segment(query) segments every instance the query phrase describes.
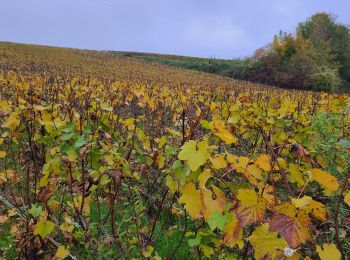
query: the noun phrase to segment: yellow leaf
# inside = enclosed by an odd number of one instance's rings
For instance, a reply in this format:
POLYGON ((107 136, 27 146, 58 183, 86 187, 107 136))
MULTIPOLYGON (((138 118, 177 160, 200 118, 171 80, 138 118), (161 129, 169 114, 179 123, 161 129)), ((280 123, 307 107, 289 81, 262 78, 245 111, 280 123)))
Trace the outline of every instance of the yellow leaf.
POLYGON ((328 218, 326 218, 327 213, 325 205, 320 202, 314 200, 310 197, 308 196, 304 196, 303 198, 297 199, 293 198, 291 199, 294 206, 300 209, 302 209, 306 211, 307 213, 311 213, 317 218, 322 221, 324 221, 328 218))
POLYGON ((274 200, 276 199, 274 193, 274 187, 263 182, 261 182, 256 185, 259 189, 259 190, 258 194, 262 194, 262 198, 264 202, 266 207, 271 210, 273 209, 276 201, 274 200))
POLYGON ((211 128, 212 132, 227 144, 237 143, 238 139, 234 136, 232 135, 230 131, 227 130, 223 122, 219 120, 214 120, 211 124, 211 128))
POLYGON ((234 124, 238 122, 239 121, 241 116, 239 112, 237 111, 232 113, 231 114, 231 115, 228 120, 228 123, 234 123, 234 124))
POLYGON ((237 172, 241 173, 245 173, 247 167, 249 163, 249 158, 242 156, 238 157, 233 157, 228 160, 232 165, 232 166, 237 172))
POLYGON ((322 221, 325 221, 327 218, 327 211, 325 205, 320 202, 313 200, 310 203, 311 213, 317 218, 322 221))
POLYGON ((226 205, 226 201, 227 202, 225 194, 221 189, 214 185, 212 185, 212 188, 215 194, 216 198, 216 199, 219 203, 219 204, 223 209, 226 205))
POLYGON ((224 244, 225 244, 231 247, 235 246, 237 243, 242 242, 243 232, 243 231, 241 228, 239 221, 234 214, 231 214, 231 220, 225 225, 224 230, 224 236, 223 240, 224 244))
POLYGON ((165 145, 167 141, 166 136, 162 136, 159 140, 158 147, 160 149, 165 145))
POLYGON ((202 245, 200 248, 204 255, 204 256, 209 258, 211 256, 215 254, 215 253, 212 247, 206 245, 202 245))
POLYGON ((58 246, 55 256, 59 259, 64 259, 69 255, 69 251, 62 245, 58 246))
POLYGON ((9 210, 8 211, 8 215, 9 217, 13 217, 13 216, 17 215, 17 211, 15 209, 11 209, 9 210))
POLYGON ((291 199, 294 206, 298 208, 304 208, 310 205, 310 203, 312 200, 312 198, 308 196, 304 196, 304 197, 297 199, 293 198, 291 199))
POLYGON ((44 187, 48 185, 48 180, 49 174, 47 174, 43 175, 44 176, 40 179, 39 183, 40 187, 44 187))
POLYGON ((282 168, 279 170, 286 170, 287 168, 287 164, 286 160, 282 158, 278 158, 277 161, 278 161, 278 165, 282 168))
POLYGON ((201 207, 201 196, 200 191, 198 191, 193 183, 189 183, 184 186, 184 187, 182 191, 182 195, 179 199, 179 203, 181 203, 185 204, 185 208, 193 219, 196 219, 200 217, 201 207))
POLYGON ((289 171, 290 175, 289 178, 292 183, 297 183, 299 187, 303 186, 305 183, 304 179, 303 178, 302 172, 299 170, 299 166, 295 164, 291 163, 289 166, 289 171))
POLYGON ((200 166, 204 165, 209 157, 208 146, 207 142, 203 141, 202 141, 197 144, 195 141, 191 140, 183 145, 179 154, 178 155, 179 160, 185 160, 189 163, 188 164, 192 171, 196 171, 200 166))
POLYGON ((0 158, 5 158, 6 156, 6 152, 4 151, 0 151, 0 158))
POLYGON ((264 219, 265 212, 266 208, 264 203, 262 199, 258 197, 258 196, 254 190, 248 189, 239 189, 238 192, 237 198, 240 202, 239 206, 235 211, 236 214, 240 221, 242 227, 258 222, 262 222, 264 219))
POLYGON ((339 260, 341 259, 341 255, 339 251, 336 246, 337 245, 331 244, 326 244, 323 244, 323 250, 318 244, 316 250, 321 260, 339 260))
POLYGON ((254 257, 257 259, 282 259, 284 255, 283 254, 283 249, 289 246, 283 238, 278 238, 278 232, 269 232, 269 224, 265 224, 256 228, 250 237, 248 237, 249 242, 251 243, 254 249, 254 257))
POLYGON ((312 175, 312 179, 317 182, 327 190, 331 192, 334 192, 338 190, 339 188, 339 184, 336 177, 323 170, 314 168, 310 170, 312 175))
POLYGON ((67 214, 65 217, 64 215, 64 218, 65 222, 60 225, 60 229, 63 231, 70 233, 73 231, 74 227, 72 220, 67 214))
POLYGON ((175 180, 174 180, 172 176, 168 175, 166 178, 166 184, 172 194, 174 194, 177 190, 178 192, 178 182, 175 180))
POLYGON ((226 153, 226 157, 227 161, 231 164, 236 164, 238 160, 237 156, 234 155, 227 152, 226 153))
POLYGON ((223 206, 222 208, 217 198, 215 201, 212 197, 212 191, 208 189, 206 189, 201 191, 202 195, 202 200, 203 204, 202 209, 203 215, 206 221, 209 217, 213 212, 217 211, 220 213, 224 212, 223 211, 223 206))
POLYGON ((209 169, 206 169, 198 176, 199 186, 201 189, 205 189, 206 188, 205 186, 208 179, 212 177, 212 176, 209 169))
POLYGON ((210 160, 212 164, 212 168, 216 169, 220 169, 225 168, 227 167, 227 163, 225 159, 225 156, 220 154, 221 155, 216 155, 212 158, 210 158, 210 160))
POLYGON ((268 172, 271 170, 270 161, 270 157, 266 154, 262 154, 256 159, 255 163, 256 165, 265 171, 268 172))
POLYGON ((196 115, 198 117, 199 117, 201 113, 201 109, 198 107, 197 106, 196 115))
POLYGON ((3 122, 2 127, 11 129, 13 131, 20 125, 19 114, 16 112, 12 112, 7 119, 3 122))
POLYGON ((136 171, 134 171, 132 175, 133 175, 133 176, 136 180, 140 180, 141 178, 138 172, 136 171))
POLYGON ((350 190, 348 191, 347 191, 344 197, 344 201, 350 208, 350 190))
POLYGON ((251 164, 247 166, 245 174, 244 174, 249 181, 255 185, 259 182, 263 180, 262 172, 261 169, 254 164, 251 164))

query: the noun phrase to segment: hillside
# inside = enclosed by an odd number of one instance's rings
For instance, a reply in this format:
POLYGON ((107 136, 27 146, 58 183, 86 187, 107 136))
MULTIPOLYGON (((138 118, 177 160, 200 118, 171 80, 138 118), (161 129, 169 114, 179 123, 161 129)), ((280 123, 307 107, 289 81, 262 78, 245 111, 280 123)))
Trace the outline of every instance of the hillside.
MULTIPOLYGON (((184 59, 197 59, 177 56, 155 55, 133 54, 121 52, 117 54, 107 51, 95 51, 32 45, 9 43, 0 43, 0 68, 6 70, 39 72, 52 71, 66 75, 72 76, 77 75, 95 76, 100 79, 110 79, 131 80, 138 79, 148 81, 163 81, 170 84, 199 84, 204 86, 221 84, 224 85, 234 85, 236 81, 231 79, 189 70, 167 66, 155 62, 151 63, 142 61, 147 58, 150 59, 157 58, 177 60, 184 59)), ((244 82, 250 86, 256 86, 256 84, 251 84, 244 82)), ((200 61, 205 60, 198 58, 200 61)))
POLYGON ((122 52, 110 51, 110 53, 130 57, 134 57, 144 61, 151 62, 155 62, 175 67, 188 69, 210 73, 233 78, 237 78, 237 72, 238 72, 244 69, 244 61, 237 59, 226 59, 206 58, 190 57, 184 56, 168 55, 147 53, 127 52, 122 52))
MULTIPOLYGON (((350 255, 350 210, 350 99, 348 95, 283 89, 143 60, 143 54, 136 55, 10 43, 0 43, 0 259, 170 259, 319 259, 347 259, 350 255)), ((170 59, 162 55, 149 55, 154 59, 170 59)))

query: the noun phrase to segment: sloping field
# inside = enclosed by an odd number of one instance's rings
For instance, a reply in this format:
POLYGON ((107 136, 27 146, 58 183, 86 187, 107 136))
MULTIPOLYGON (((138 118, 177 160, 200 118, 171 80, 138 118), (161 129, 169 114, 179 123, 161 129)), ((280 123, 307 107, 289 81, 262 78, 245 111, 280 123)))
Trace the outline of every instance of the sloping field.
POLYGON ((136 58, 103 52, 7 43, 0 44, 0 257, 10 259, 22 258, 33 259, 46 257, 88 259, 129 259, 133 258, 168 259, 208 258, 221 259, 249 258, 264 259, 298 259, 302 257, 329 259, 347 258, 350 254, 349 226, 350 212, 349 168, 350 164, 350 100, 349 96, 284 90, 218 76, 146 62, 136 58))

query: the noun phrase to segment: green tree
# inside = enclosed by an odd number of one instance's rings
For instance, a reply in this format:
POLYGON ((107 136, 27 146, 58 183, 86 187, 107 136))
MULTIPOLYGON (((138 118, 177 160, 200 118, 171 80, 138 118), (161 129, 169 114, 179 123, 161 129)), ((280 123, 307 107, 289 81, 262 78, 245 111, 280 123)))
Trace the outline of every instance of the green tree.
POLYGON ((341 77, 345 80, 350 81, 350 34, 349 27, 341 24, 337 24, 336 21, 335 16, 325 13, 317 13, 310 18, 306 21, 299 24, 297 30, 301 32, 302 37, 305 39, 310 39, 313 45, 318 49, 322 49, 326 45, 328 45, 331 51, 331 53, 335 55, 337 61, 340 65, 340 73, 341 77))
POLYGON ((275 35, 273 41, 268 47, 256 54, 250 59, 242 73, 244 79, 256 81, 280 86, 288 88, 295 88, 328 91, 334 91, 341 83, 340 74, 345 81, 350 74, 350 40, 349 31, 347 27, 335 23, 335 18, 331 15, 324 13, 320 13, 313 16, 305 22, 298 25, 295 34, 287 33, 281 31, 279 35, 275 35))

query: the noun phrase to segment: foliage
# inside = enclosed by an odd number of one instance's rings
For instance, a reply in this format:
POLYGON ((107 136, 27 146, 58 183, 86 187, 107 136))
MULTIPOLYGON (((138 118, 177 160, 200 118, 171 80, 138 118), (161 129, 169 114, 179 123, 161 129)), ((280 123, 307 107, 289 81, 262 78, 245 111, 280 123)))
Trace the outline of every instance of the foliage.
POLYGON ((310 77, 310 86, 316 90, 325 91, 334 91, 340 84, 340 80, 337 74, 336 70, 327 69, 322 71, 313 73, 310 77))
POLYGON ((258 258, 332 258, 349 257, 349 171, 350 99, 347 95, 319 93, 271 88, 203 73, 172 68, 154 63, 145 63, 132 57, 118 56, 107 53, 10 44, 0 44, 0 152, 0 225, 1 231, 12 236, 0 237, 0 252, 2 257, 32 259, 54 257, 61 259, 74 257, 91 259, 146 258, 152 259, 171 258, 258 258))
POLYGON ((322 48, 322 45, 328 44, 332 53, 336 56, 337 60, 341 64, 340 73, 344 80, 350 81, 350 35, 348 26, 336 23, 336 19, 333 15, 325 13, 317 13, 304 22, 299 24, 298 29, 301 33, 302 37, 306 39, 310 39, 313 45, 318 49, 322 48))
POLYGON ((294 35, 281 32, 275 36, 273 42, 264 48, 260 48, 254 53, 253 58, 247 59, 245 67, 241 67, 240 73, 234 75, 238 78, 290 88, 296 88, 323 91, 335 91, 339 86, 343 86, 341 90, 349 91, 347 88, 350 72, 350 37, 349 28, 344 25, 336 23, 335 19, 332 15, 324 13, 317 13, 311 17, 305 22, 299 24, 294 35))

